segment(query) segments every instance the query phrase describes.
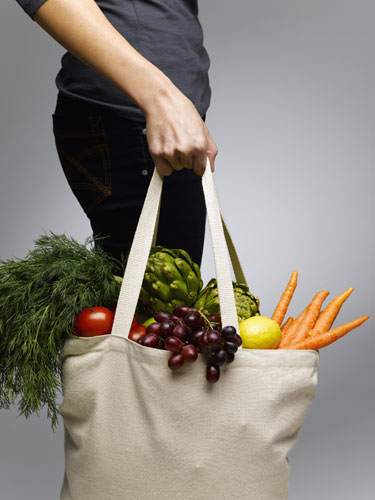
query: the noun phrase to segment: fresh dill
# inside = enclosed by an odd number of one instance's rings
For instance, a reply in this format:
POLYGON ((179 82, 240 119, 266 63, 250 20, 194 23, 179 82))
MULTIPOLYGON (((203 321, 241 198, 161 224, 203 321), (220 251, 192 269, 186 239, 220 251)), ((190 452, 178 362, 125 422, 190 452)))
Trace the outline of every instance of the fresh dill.
POLYGON ((125 262, 120 261, 109 255, 101 248, 99 236, 89 236, 83 245, 65 235, 57 235, 51 232, 35 240, 35 248, 29 251, 24 259, 14 258, 0 261, 0 409, 16 404, 21 415, 27 417, 34 413, 38 414, 43 407, 47 406, 47 415, 54 429, 58 421, 58 409, 56 405, 56 396, 61 392, 61 367, 60 356, 65 339, 73 334, 72 327, 76 314, 86 307, 97 305, 112 307, 117 301, 121 284, 113 275, 123 275, 125 262))

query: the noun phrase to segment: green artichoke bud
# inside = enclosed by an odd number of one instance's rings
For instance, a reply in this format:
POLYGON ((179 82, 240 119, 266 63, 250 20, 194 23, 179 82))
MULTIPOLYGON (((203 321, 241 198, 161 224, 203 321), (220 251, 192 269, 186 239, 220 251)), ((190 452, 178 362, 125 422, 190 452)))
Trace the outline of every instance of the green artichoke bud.
POLYGON ((142 316, 152 316, 156 310, 160 309, 172 313, 175 306, 182 305, 193 306, 197 299, 203 284, 201 277, 199 266, 193 262, 186 251, 179 249, 167 249, 161 246, 156 246, 151 250, 146 269, 138 303, 138 309, 143 313, 142 316))
MULTIPOLYGON (((258 315, 260 314, 259 307, 259 299, 253 295, 251 293, 247 285, 242 283, 233 282, 233 286, 237 313, 239 322, 252 316, 258 315)), ((220 313, 219 299, 216 279, 211 279, 205 288, 200 293, 198 299, 194 305, 194 306, 202 311, 206 315, 216 314, 220 313)))

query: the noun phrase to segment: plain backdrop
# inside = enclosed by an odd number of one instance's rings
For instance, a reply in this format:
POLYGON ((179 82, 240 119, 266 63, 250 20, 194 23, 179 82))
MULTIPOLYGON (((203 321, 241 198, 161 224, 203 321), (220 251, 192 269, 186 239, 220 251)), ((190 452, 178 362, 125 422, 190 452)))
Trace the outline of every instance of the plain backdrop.
MULTIPOLYGON (((205 32, 205 45, 211 58, 210 78, 213 95, 206 122, 219 148, 215 177, 222 205, 252 291, 261 298, 262 314, 270 315, 293 269, 299 270, 299 283, 291 309, 293 316, 302 310, 317 290, 328 289, 333 297, 350 286, 356 289, 339 314, 338 325, 369 313, 372 317, 359 329, 321 352, 317 395, 300 432, 298 442, 290 457, 291 469, 290 500, 369 500, 373 498, 374 438, 375 405, 374 398, 374 202, 374 29, 375 3, 371 0, 250 0, 244 1, 206 0, 200 2, 200 18, 205 32)), ((0 4, 0 165, 1 258, 22 257, 42 232, 66 233, 82 242, 90 233, 90 225, 66 183, 54 145, 51 120, 57 93, 54 81, 64 49, 26 16, 14 0, 0 4)), ((5 500, 57 500, 64 472, 62 424, 53 434, 44 413, 27 421, 14 410, 0 412, 0 499, 5 500)), ((205 283, 214 273, 210 242, 207 238, 202 268, 205 283)))

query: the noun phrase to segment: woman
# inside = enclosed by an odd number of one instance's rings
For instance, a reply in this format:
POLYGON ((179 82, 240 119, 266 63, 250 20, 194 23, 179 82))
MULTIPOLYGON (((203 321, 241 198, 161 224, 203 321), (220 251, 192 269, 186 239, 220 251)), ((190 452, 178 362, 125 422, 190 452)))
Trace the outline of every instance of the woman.
POLYGON ((213 171, 217 148, 204 122, 211 95, 208 74, 210 61, 203 44, 203 33, 199 22, 197 0, 22 0, 17 0, 26 13, 56 40, 69 51, 62 57, 62 66, 56 78, 58 93, 55 111, 52 116, 57 150, 65 174, 71 188, 89 219, 94 234, 106 236, 102 243, 104 250, 118 258, 129 250, 154 166, 165 176, 157 243, 168 247, 186 249, 197 263, 201 263, 205 225, 205 210, 201 181, 208 156, 213 171))

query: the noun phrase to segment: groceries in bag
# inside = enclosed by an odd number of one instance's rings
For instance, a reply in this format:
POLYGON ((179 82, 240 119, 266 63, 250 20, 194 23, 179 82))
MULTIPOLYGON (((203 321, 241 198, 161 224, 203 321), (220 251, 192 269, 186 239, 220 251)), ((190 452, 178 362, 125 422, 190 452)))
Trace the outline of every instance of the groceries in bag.
POLYGON ((61 365, 60 356, 66 339, 74 334, 73 326, 76 315, 86 308, 99 306, 111 309, 118 299, 121 284, 114 278, 114 274, 121 274, 124 268, 123 264, 103 251, 100 245, 101 237, 89 237, 81 244, 63 234, 59 235, 52 233, 38 237, 33 249, 29 250, 25 258, 12 258, 0 262, 0 408, 8 409, 12 405, 18 405, 19 413, 27 417, 34 413, 38 415, 43 407, 47 407, 47 415, 54 428, 58 420, 57 396, 61 393, 61 365))
POLYGON ((106 335, 111 333, 114 317, 114 313, 110 309, 100 306, 92 306, 84 309, 76 316, 73 327, 73 331, 77 336, 86 337, 90 337, 100 335, 106 335))
MULTIPOLYGON (((233 281, 233 288, 237 312, 238 320, 239 322, 250 317, 260 314, 259 306, 260 302, 258 298, 251 293, 246 283, 240 283, 233 281)), ((219 298, 217 285, 217 281, 214 277, 208 283, 204 289, 200 293, 198 299, 194 305, 197 308, 206 315, 218 314, 220 311, 219 298)))
MULTIPOLYGON (((185 306, 176 306, 171 314, 165 311, 159 310, 154 313, 153 321, 147 327, 145 335, 137 340, 140 345, 172 351, 167 364, 174 371, 179 370, 182 366, 197 360, 199 352, 206 357, 206 378, 209 383, 216 383, 220 377, 220 366, 234 362, 234 356, 243 341, 236 331, 235 327, 227 325, 222 329, 220 315, 212 315, 207 317, 198 309, 185 306)), ((133 334, 131 330, 129 337, 133 334)))
MULTIPOLYGON (((281 327, 282 335, 278 349, 310 349, 317 350, 331 344, 351 331, 364 323, 369 317, 368 315, 361 317, 332 329, 331 328, 342 306, 354 289, 350 287, 330 302, 324 310, 320 309, 329 292, 327 291, 321 291, 316 293, 310 303, 299 315, 296 319, 289 317, 281 327)), ((282 324, 297 285, 297 281, 298 275, 297 271, 293 271, 292 275, 282 296, 274 311, 272 318, 280 325, 282 324)))
MULTIPOLYGON (((61 389, 61 373, 60 354, 66 339, 70 336, 110 335, 116 304, 118 299, 125 263, 106 254, 100 247, 101 237, 88 237, 83 245, 64 235, 51 234, 37 238, 34 250, 29 251, 25 259, 11 259, 1 262, 0 271, 0 408, 8 408, 17 401, 20 413, 26 416, 39 412, 45 405, 53 427, 57 424, 58 411, 55 400, 61 389)), ((207 358, 207 381, 216 382, 220 377, 220 367, 233 361, 236 350, 240 347, 263 349, 319 349, 330 344, 367 320, 368 315, 333 329, 330 329, 342 305, 354 288, 342 293, 321 312, 321 306, 329 292, 318 292, 303 312, 295 319, 289 317, 284 321, 297 284, 298 272, 294 272, 271 318, 261 315, 258 298, 252 294, 246 283, 232 282, 240 330, 235 333, 236 343, 225 337, 221 324, 220 309, 216 279, 212 279, 203 287, 199 267, 184 250, 168 249, 158 246, 151 250, 138 303, 129 338, 147 347, 155 347, 171 351, 170 368, 176 370, 194 361, 199 353, 207 358), (184 339, 184 313, 188 311, 192 319, 186 318, 189 335, 184 339), (157 330, 164 321, 173 323, 173 334, 168 330, 172 326, 163 325, 161 336, 157 330), (149 317, 150 327, 140 324, 149 317)))
POLYGON ((151 317, 156 310, 162 310, 171 313, 176 306, 181 305, 192 307, 197 300, 199 293, 202 288, 202 282, 200 270, 198 264, 194 263, 187 252, 181 249, 168 249, 161 246, 157 246, 151 249, 144 275, 143 283, 139 297, 137 311, 137 316, 142 316, 151 317))
MULTIPOLYGON (((239 325, 239 335, 241 339, 243 348, 254 349, 310 349, 317 350, 330 344, 364 323, 370 317, 367 315, 335 328, 330 329, 344 303, 355 288, 350 288, 338 296, 322 311, 321 308, 324 301, 329 294, 326 290, 317 292, 309 304, 296 319, 290 317, 283 323, 297 285, 298 273, 294 271, 273 313, 271 318, 261 315, 259 309, 259 299, 252 295, 247 285, 233 282, 233 286, 239 325)), ((216 280, 212 279, 201 292, 193 308, 199 311, 202 319, 197 315, 197 329, 204 322, 203 318, 214 318, 221 328, 220 311, 216 280)), ((160 318, 156 320, 155 315, 147 320, 147 325, 156 321, 156 325, 150 329, 146 330, 145 338, 138 339, 138 343, 151 347, 163 348, 165 333, 160 335, 159 323, 167 322, 162 327, 168 335, 173 335, 174 328, 173 319, 176 315, 166 311, 158 311, 160 318), (154 336, 154 340, 146 338, 151 332, 154 336)), ((198 352, 206 354, 204 350, 197 344, 198 352)), ((187 345, 190 339, 180 339, 187 345)), ((222 347, 214 347, 212 351, 218 350, 222 347)), ((185 306, 186 311, 190 309, 185 306)))

